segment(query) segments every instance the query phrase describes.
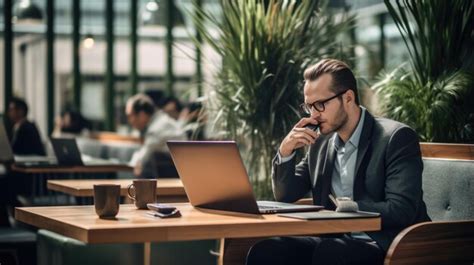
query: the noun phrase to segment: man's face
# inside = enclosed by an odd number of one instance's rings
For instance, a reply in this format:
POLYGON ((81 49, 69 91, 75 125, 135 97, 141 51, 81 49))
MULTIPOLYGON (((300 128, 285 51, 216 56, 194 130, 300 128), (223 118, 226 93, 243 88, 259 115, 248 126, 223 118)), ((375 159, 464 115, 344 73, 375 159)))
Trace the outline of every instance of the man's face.
MULTIPOLYGON (((311 116, 319 122, 321 134, 327 134, 338 131, 348 121, 348 115, 341 99, 342 95, 324 103, 324 111, 321 112, 314 109, 311 112, 311 116)), ((316 102, 321 102, 336 95, 336 92, 331 91, 332 81, 332 76, 329 74, 324 74, 314 81, 307 81, 304 88, 304 102, 310 104, 316 102)))
POLYGON ((127 104, 126 109, 125 111, 127 116, 128 122, 132 127, 139 130, 139 131, 143 131, 146 127, 149 121, 150 117, 145 112, 141 111, 137 113, 133 111, 131 104, 127 104))
POLYGON ((14 103, 10 103, 8 109, 7 115, 10 120, 15 123, 19 121, 23 118, 23 114, 21 110, 19 108, 18 109, 14 103))

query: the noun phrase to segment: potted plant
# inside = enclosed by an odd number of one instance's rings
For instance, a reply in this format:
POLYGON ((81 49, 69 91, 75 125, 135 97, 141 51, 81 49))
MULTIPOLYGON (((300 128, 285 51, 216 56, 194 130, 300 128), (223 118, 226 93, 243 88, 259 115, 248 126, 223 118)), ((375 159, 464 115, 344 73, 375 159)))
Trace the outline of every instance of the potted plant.
POLYGON ((209 118, 223 138, 237 140, 241 149, 258 197, 268 199, 272 197, 270 182, 271 168, 271 160, 275 154, 281 141, 301 116, 298 107, 302 102, 303 72, 306 67, 324 57, 335 56, 339 53, 336 37, 347 30, 351 22, 351 18, 342 15, 337 22, 334 14, 328 11, 326 2, 310 1, 243 0, 233 1, 220 0, 223 11, 221 20, 199 9, 194 18, 197 23, 197 29, 206 41, 222 58, 222 65, 216 77, 208 106, 215 115, 209 118), (218 34, 217 39, 209 28, 215 29, 218 34))
POLYGON ((405 123, 415 129, 423 141, 452 142, 474 142, 474 48, 474 2, 461 0, 443 1, 420 0, 416 1, 406 0, 384 1, 397 26, 408 49, 410 57, 410 64, 402 66, 387 74, 383 75, 378 83, 373 86, 379 95, 382 102, 383 110, 386 116, 405 123))

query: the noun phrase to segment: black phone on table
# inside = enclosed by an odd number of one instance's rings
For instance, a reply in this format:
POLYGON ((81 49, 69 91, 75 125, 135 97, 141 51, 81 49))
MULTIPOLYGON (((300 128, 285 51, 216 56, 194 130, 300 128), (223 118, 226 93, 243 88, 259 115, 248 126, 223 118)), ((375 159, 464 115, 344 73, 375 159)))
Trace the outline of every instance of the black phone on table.
POLYGON ((176 207, 168 204, 156 203, 148 203, 147 206, 148 209, 154 211, 164 214, 168 214, 176 210, 176 207))

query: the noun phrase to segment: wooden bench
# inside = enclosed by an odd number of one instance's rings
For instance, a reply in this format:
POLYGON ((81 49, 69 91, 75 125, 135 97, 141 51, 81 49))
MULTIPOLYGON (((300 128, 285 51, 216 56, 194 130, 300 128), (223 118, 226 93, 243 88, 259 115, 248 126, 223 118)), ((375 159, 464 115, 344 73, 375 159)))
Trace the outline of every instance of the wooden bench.
POLYGON ((388 265, 461 264, 474 264, 474 144, 454 144, 422 143, 421 148, 424 160, 423 184, 424 194, 424 200, 427 205, 428 213, 433 221, 412 225, 401 232, 393 241, 387 253, 384 264, 388 265))
POLYGON ((437 143, 428 143, 424 142, 420 143, 421 151, 423 157, 440 158, 459 159, 474 160, 474 144, 459 144, 437 143))
POLYGON ((470 265, 474 264, 474 220, 469 221, 449 221, 445 222, 441 221, 427 222, 414 225, 402 231, 393 241, 387 253, 385 261, 385 265, 412 264, 422 265, 445 264, 463 264, 470 265))

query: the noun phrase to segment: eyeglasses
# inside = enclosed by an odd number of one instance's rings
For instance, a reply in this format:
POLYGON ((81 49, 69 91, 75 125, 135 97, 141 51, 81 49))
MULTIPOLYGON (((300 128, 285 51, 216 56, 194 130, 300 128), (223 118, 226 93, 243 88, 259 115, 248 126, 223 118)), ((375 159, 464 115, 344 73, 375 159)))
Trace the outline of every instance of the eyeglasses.
POLYGON ((304 103, 300 105, 300 108, 307 114, 311 114, 311 112, 315 110, 319 112, 324 112, 325 110, 325 104, 331 100, 340 96, 347 92, 349 90, 345 90, 345 91, 339 93, 331 97, 324 100, 318 101, 311 103, 304 103))

